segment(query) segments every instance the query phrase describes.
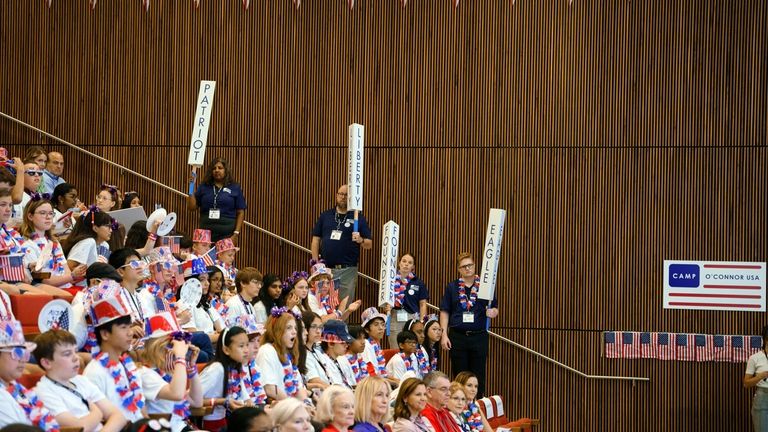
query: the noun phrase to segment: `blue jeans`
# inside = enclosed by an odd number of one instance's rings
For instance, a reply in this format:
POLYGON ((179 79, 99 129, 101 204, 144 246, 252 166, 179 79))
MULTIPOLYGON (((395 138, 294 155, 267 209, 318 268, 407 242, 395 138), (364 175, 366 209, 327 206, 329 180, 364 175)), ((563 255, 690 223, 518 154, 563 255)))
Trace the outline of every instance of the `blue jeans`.
POLYGON ((754 429, 757 432, 764 432, 768 431, 768 389, 758 387, 758 388, 753 398, 752 408, 751 410, 754 429))

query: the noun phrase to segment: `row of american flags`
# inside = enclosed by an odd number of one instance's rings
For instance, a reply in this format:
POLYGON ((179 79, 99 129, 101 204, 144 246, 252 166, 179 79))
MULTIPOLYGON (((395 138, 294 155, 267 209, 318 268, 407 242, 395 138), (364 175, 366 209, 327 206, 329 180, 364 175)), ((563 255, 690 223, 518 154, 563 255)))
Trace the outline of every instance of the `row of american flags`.
POLYGON ((717 335, 653 332, 606 331, 603 335, 605 357, 619 359, 650 359, 706 362, 710 361, 721 362, 746 362, 750 356, 762 348, 762 337, 751 335, 717 335))
MULTIPOLYGON (((141 6, 148 12, 150 8, 151 0, 140 0, 141 6)), ((349 9, 353 11, 355 4, 355 0, 344 0, 349 9)), ((88 0, 88 4, 91 10, 95 9, 98 3, 98 0, 88 0)), ((248 10, 251 2, 250 0, 240 0, 242 5, 245 10, 248 10)), ((292 2, 294 9, 299 9, 301 5, 301 0, 289 0, 292 2)), ((460 0, 447 0, 456 8, 459 6, 460 0)), ((202 0, 191 0, 195 8, 199 8, 200 4, 202 0)), ((408 3, 408 0, 397 0, 401 5, 402 7, 406 7, 408 3)), ((53 4, 53 0, 44 0, 50 9, 53 4)), ((516 0, 509 0, 510 5, 516 4, 516 0)), ((573 0, 568 0, 569 6, 573 0)))

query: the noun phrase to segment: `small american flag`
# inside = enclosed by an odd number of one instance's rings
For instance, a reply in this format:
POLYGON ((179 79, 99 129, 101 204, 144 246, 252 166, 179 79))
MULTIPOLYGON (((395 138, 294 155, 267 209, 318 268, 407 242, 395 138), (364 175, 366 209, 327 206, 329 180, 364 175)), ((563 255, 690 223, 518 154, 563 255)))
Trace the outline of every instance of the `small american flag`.
POLYGON ((69 322, 69 315, 67 310, 63 310, 58 318, 55 323, 58 329, 69 330, 70 323, 69 322))
POLYGON ((677 358, 678 361, 695 361, 695 352, 694 335, 690 334, 676 334, 677 358))
POLYGON ((712 335, 704 335, 700 334, 695 336, 695 341, 696 361, 703 362, 708 361, 712 361, 714 358, 714 340, 712 335))
POLYGON ((339 298, 338 289, 336 289, 336 286, 339 286, 341 282, 340 279, 334 279, 329 289, 329 297, 328 304, 335 309, 338 309, 340 302, 339 298))
POLYGON ((168 247, 172 254, 176 254, 180 253, 180 248, 181 236, 164 236, 160 238, 161 242, 161 246, 168 247))
POLYGON ((735 336, 731 336, 732 356, 732 362, 738 363, 742 362, 746 362, 751 354, 750 348, 748 347, 749 341, 745 336, 735 336))
POLYGON ((97 259, 98 261, 103 263, 107 263, 109 258, 111 254, 110 250, 108 246, 101 245, 97 247, 97 252, 98 256, 97 259))
POLYGON ((11 254, 0 256, 0 274, 2 275, 2 279, 6 281, 21 282, 25 280, 25 275, 23 258, 23 254, 11 254))
POLYGON ((635 332, 622 332, 622 354, 623 358, 628 359, 632 359, 639 358, 641 354, 640 342, 639 333, 635 332))
POLYGON ((657 358, 658 333, 652 332, 643 332, 640 334, 641 354, 641 358, 648 358, 653 359, 657 358))
POLYGON ((713 360, 717 362, 728 362, 732 361, 731 336, 725 335, 715 335, 713 338, 713 360))
POLYGON ((202 256, 200 258, 205 262, 206 266, 214 266, 217 257, 216 248, 214 248, 216 247, 212 248, 202 256))
POLYGON ((658 343, 657 347, 658 357, 656 357, 660 360, 676 360, 675 342, 675 334, 665 333, 658 333, 658 343))
MULTIPOLYGON (((621 345, 622 341, 620 336, 617 337, 617 332, 605 332, 604 335, 605 350, 605 354, 606 358, 621 358, 622 352, 621 345)), ((618 336, 622 333, 618 332, 618 336)))

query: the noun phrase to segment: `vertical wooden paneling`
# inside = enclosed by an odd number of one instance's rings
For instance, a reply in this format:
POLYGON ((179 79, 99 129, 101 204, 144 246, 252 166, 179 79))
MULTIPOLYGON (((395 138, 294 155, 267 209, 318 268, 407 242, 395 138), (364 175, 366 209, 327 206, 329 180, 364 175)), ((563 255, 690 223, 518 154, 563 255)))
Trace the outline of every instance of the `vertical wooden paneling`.
MULTIPOLYGON (((452 256, 465 248, 479 255, 489 207, 509 209, 500 273, 501 317, 493 323, 497 332, 589 374, 651 377, 651 383, 586 380, 495 340, 491 342, 490 390, 505 395, 512 415, 542 418, 544 431, 748 430, 750 393, 741 387, 744 364, 606 360, 601 357, 600 332, 608 329, 747 334, 758 332, 765 314, 662 310, 662 260, 667 259, 766 261, 768 70, 768 8, 763 1, 594 2, 464 1, 455 11, 448 0, 417 1, 402 9, 396 0, 359 1, 351 12, 342 1, 304 1, 296 12, 289 1, 254 1, 246 12, 237 0, 205 1, 195 10, 191 2, 153 1, 149 14, 132 2, 99 2, 95 12, 75 1, 34 2, 0 1, 0 110, 176 189, 185 191, 187 146, 200 79, 217 80, 208 155, 228 158, 249 199, 246 220, 308 247, 311 228, 319 212, 332 205, 334 189, 344 180, 347 124, 366 124, 366 215, 376 234, 390 218, 403 226, 402 248, 416 253, 419 272, 429 285, 433 303, 438 303, 443 285, 456 276, 452 256)), ((184 211, 184 199, 2 118, 0 140, 16 156, 32 143, 64 152, 68 167, 65 175, 89 201, 103 180, 141 192, 147 209, 157 202, 182 213, 179 228, 191 232, 197 217, 184 211)), ((250 228, 244 232, 239 263, 282 274, 306 267, 308 255, 250 228)), ((377 237, 372 251, 362 253, 361 271, 376 275, 377 237)), ((368 305, 374 302, 376 286, 360 279, 360 292, 368 305)))

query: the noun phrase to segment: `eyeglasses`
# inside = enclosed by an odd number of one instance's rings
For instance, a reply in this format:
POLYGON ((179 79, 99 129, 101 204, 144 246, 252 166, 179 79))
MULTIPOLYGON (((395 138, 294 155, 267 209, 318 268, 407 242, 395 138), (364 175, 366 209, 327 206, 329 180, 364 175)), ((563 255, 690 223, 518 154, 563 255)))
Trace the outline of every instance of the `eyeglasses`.
POLYGON ((146 268, 146 262, 139 260, 133 260, 128 262, 119 268, 121 268, 130 267, 135 270, 141 270, 145 268, 146 268))
POLYGON ((402 343, 405 345, 416 345, 417 343, 416 341, 412 340, 406 340, 406 341, 402 343))
POLYGON ((41 170, 25 170, 25 174, 29 175, 30 176, 36 176, 40 177, 43 175, 43 171, 41 170))
POLYGON ((324 327, 323 325, 317 325, 313 324, 311 325, 310 326, 310 330, 317 330, 321 331, 325 328, 324 327))
POLYGON ((468 263, 470 264, 466 264, 459 267, 461 269, 469 269, 474 267, 476 265, 473 263, 468 263))
POLYGON ((53 212, 37 211, 33 213, 39 215, 46 217, 52 217, 56 214, 53 212))
POLYGON ((30 356, 30 352, 24 347, 14 347, 6 349, 0 349, 0 352, 10 353, 12 359, 14 360, 21 361, 25 362, 29 360, 30 356))

